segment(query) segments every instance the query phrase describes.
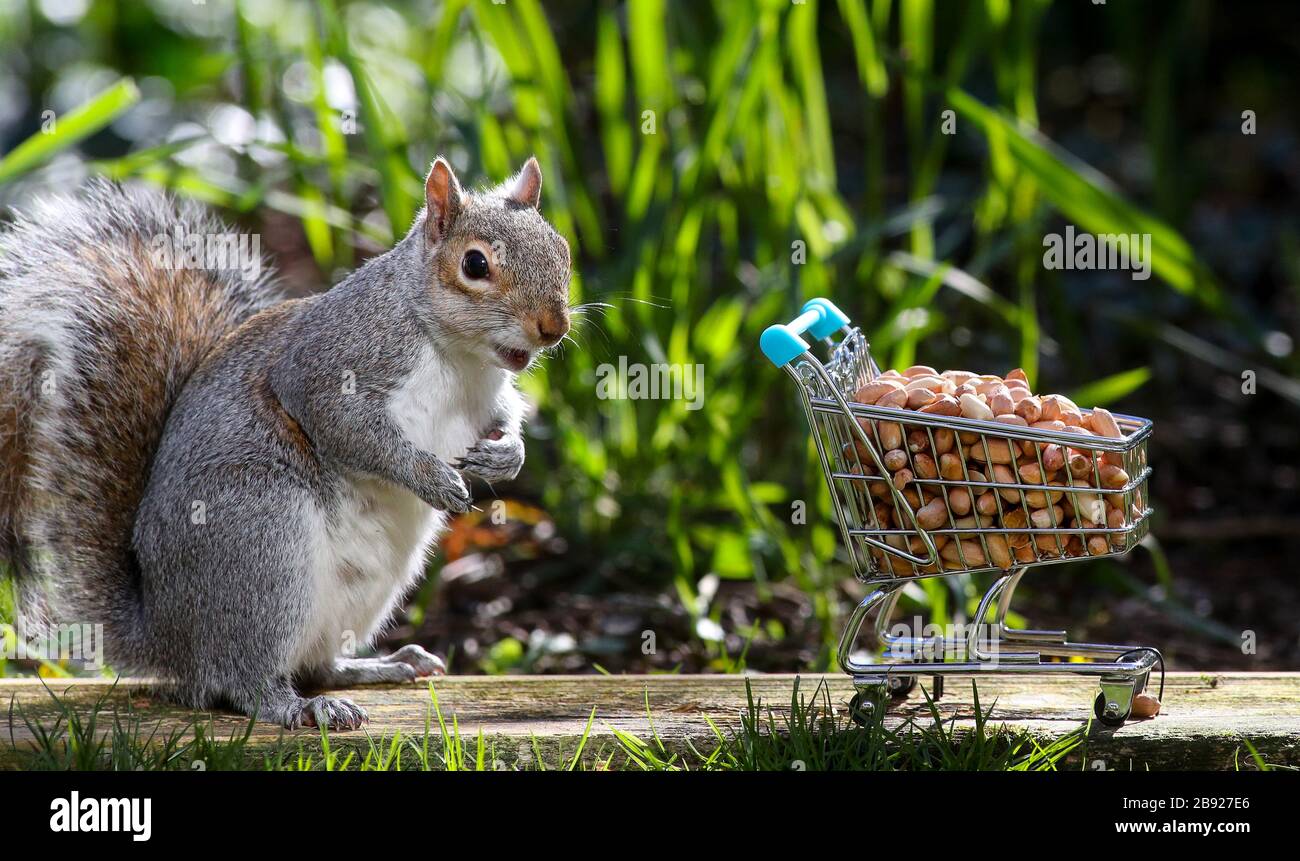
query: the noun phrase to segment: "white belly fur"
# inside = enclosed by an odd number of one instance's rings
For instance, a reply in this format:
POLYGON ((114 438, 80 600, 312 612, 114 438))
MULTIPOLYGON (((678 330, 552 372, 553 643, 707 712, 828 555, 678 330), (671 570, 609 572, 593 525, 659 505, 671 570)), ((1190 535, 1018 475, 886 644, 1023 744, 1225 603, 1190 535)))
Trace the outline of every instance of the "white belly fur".
MULTIPOLYGON (((357 475, 350 477, 346 493, 331 512, 315 511, 318 542, 315 551, 311 624, 294 657, 294 667, 327 666, 339 653, 370 642, 387 622, 397 602, 423 573, 428 549, 446 524, 446 514, 433 508, 404 488, 370 476, 357 475)), ((494 368, 450 366, 427 346, 408 379, 391 394, 388 406, 391 419, 414 446, 449 461, 464 454, 491 425, 500 388, 512 385, 507 372, 494 368)))

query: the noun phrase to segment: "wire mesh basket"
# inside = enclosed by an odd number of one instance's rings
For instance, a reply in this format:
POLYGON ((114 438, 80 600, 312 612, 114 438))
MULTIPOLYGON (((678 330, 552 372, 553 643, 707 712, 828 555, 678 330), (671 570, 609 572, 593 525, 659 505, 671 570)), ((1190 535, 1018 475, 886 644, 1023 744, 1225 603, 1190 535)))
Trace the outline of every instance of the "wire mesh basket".
POLYGON ((804 388, 806 410, 824 466, 846 548, 859 578, 871 583, 898 578, 999 570, 1126 553, 1145 535, 1151 510, 1146 505, 1147 441, 1153 425, 1146 419, 1115 415, 1124 438, 1082 436, 1078 431, 1056 431, 855 403, 850 399, 867 383, 880 376, 860 331, 854 329, 834 350, 822 376, 808 359, 796 362, 794 371, 804 388), (1071 483, 1043 481, 1045 475, 1068 472, 1071 483), (931 528, 917 524, 917 511, 930 513, 931 528), (849 405, 847 413, 827 388, 828 382, 849 405), (940 557, 932 558, 929 537, 940 557), (890 453, 902 463, 885 463, 890 453), (983 472, 971 467, 972 462, 985 465, 983 472))

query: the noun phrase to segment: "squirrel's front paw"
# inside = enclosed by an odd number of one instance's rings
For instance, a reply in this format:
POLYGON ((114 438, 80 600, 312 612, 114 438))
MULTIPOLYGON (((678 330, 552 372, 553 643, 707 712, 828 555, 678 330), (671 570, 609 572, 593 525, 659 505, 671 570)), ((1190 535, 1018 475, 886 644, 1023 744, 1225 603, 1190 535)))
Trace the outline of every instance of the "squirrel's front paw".
POLYGON ((513 480, 519 473, 524 462, 525 449, 522 437, 517 434, 503 434, 499 439, 482 439, 456 463, 457 467, 472 475, 489 482, 513 480))
POLYGON ((430 459, 422 470, 417 471, 419 482, 418 495, 428 504, 452 514, 461 514, 470 510, 471 496, 464 480, 456 470, 440 460, 430 459))

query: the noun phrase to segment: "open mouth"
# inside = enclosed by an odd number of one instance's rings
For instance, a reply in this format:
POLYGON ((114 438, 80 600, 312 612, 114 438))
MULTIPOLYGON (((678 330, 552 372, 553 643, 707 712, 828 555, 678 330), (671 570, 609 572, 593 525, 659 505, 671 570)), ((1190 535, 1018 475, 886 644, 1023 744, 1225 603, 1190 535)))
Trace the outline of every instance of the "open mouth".
POLYGON ((496 346, 495 351, 498 358, 505 367, 515 372, 523 371, 531 360, 531 353, 526 350, 496 346))

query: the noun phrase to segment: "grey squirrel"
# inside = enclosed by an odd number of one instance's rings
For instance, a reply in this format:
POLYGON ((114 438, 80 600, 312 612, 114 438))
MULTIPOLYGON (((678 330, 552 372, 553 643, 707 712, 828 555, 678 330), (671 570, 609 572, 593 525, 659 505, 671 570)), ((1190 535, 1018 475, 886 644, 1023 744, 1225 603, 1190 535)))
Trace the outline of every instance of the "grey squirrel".
POLYGON ((535 158, 501 187, 466 193, 446 160, 437 159, 425 182, 425 204, 406 237, 323 294, 286 301, 269 275, 245 279, 238 270, 167 267, 150 246, 159 234, 221 234, 226 228, 195 204, 176 204, 161 193, 96 181, 80 196, 47 201, 0 233, 0 559, 8 563, 29 618, 103 624, 105 653, 113 667, 165 678, 174 697, 193 707, 225 706, 293 727, 357 728, 367 720, 363 710, 345 698, 299 693, 343 685, 407 680, 444 671, 440 659, 413 644, 383 658, 340 657, 349 642, 371 641, 423 570, 426 551, 451 514, 467 511, 471 498, 461 471, 491 482, 514 479, 524 462, 523 405, 514 377, 568 332, 569 245, 538 212, 542 175, 535 158))

